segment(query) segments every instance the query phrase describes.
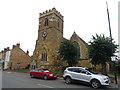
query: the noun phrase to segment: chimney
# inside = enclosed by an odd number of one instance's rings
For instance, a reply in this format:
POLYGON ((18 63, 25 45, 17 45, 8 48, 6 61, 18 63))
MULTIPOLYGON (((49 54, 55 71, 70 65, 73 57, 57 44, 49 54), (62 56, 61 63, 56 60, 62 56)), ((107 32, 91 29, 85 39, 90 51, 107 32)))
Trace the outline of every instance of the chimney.
POLYGON ((14 44, 12 50, 13 48, 14 50, 15 46, 14 44))
POLYGON ((8 51, 6 50, 8 49, 4 48, 4 52, 8 51))
POLYGON ((9 51, 9 47, 7 47, 7 51, 9 51))
POLYGON ((1 52, 3 53, 5 51, 2 50, 1 52))
POLYGON ((30 55, 29 54, 29 51, 27 49, 26 54, 30 55))
POLYGON ((20 43, 17 43, 16 46, 19 47, 20 47, 20 43))

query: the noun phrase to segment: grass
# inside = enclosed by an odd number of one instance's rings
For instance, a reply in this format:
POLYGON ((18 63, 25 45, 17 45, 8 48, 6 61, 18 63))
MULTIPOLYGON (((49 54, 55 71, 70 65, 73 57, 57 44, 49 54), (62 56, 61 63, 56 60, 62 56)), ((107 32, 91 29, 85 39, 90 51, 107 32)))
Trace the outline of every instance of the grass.
POLYGON ((20 69, 23 71, 29 71, 29 69, 20 69))
POLYGON ((19 70, 15 70, 18 71, 23 72, 27 72, 31 70, 27 69, 17 69, 19 70))

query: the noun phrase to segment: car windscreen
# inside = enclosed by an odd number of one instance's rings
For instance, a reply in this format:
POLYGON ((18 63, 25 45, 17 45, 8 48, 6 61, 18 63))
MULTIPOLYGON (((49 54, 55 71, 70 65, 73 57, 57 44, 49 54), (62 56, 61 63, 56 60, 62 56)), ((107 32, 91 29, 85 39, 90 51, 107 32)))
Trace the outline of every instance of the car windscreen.
POLYGON ((92 70, 87 68, 86 70, 93 74, 99 74, 96 72, 92 71, 92 70))
POLYGON ((44 72, 51 72, 47 69, 43 69, 44 72))

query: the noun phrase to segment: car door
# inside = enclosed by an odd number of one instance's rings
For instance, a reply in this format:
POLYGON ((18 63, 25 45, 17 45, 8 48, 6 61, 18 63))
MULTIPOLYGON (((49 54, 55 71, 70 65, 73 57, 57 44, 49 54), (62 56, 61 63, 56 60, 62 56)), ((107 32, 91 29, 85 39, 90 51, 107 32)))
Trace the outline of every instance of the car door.
POLYGON ((42 77, 43 73, 43 70, 42 69, 38 69, 37 75, 38 77, 42 77))
POLYGON ((81 81, 82 80, 81 69, 82 68, 76 68, 74 71, 74 76, 76 80, 80 80, 81 81))
POLYGON ((71 71, 72 79, 78 80, 81 80, 80 76, 80 72, 81 72, 79 68, 73 68, 72 73, 71 71))
POLYGON ((67 74, 71 76, 72 79, 74 79, 74 70, 73 72, 74 68, 68 68, 68 70, 67 74))
POLYGON ((38 75, 38 69, 36 69, 31 73, 34 74, 35 77, 39 76, 38 75))
POLYGON ((86 70, 82 69, 80 75, 82 81, 89 82, 91 77, 91 74, 86 70))

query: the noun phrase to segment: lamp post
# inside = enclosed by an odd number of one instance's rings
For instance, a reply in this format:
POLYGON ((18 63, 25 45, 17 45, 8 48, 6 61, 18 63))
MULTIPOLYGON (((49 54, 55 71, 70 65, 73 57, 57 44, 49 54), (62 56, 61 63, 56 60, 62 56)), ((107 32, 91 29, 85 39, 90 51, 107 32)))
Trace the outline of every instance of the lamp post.
MULTIPOLYGON (((108 7, 107 1, 106 0, 107 12, 108 18, 109 30, 111 42, 112 44, 112 35, 111 30, 110 19, 108 7)), ((116 69, 114 74, 115 78, 115 82, 117 85, 117 78, 116 69)), ((115 58, 117 57, 113 56, 112 55, 111 60, 114 61, 114 67, 115 65, 115 58)), ((113 48, 112 51, 113 53, 113 48)))

